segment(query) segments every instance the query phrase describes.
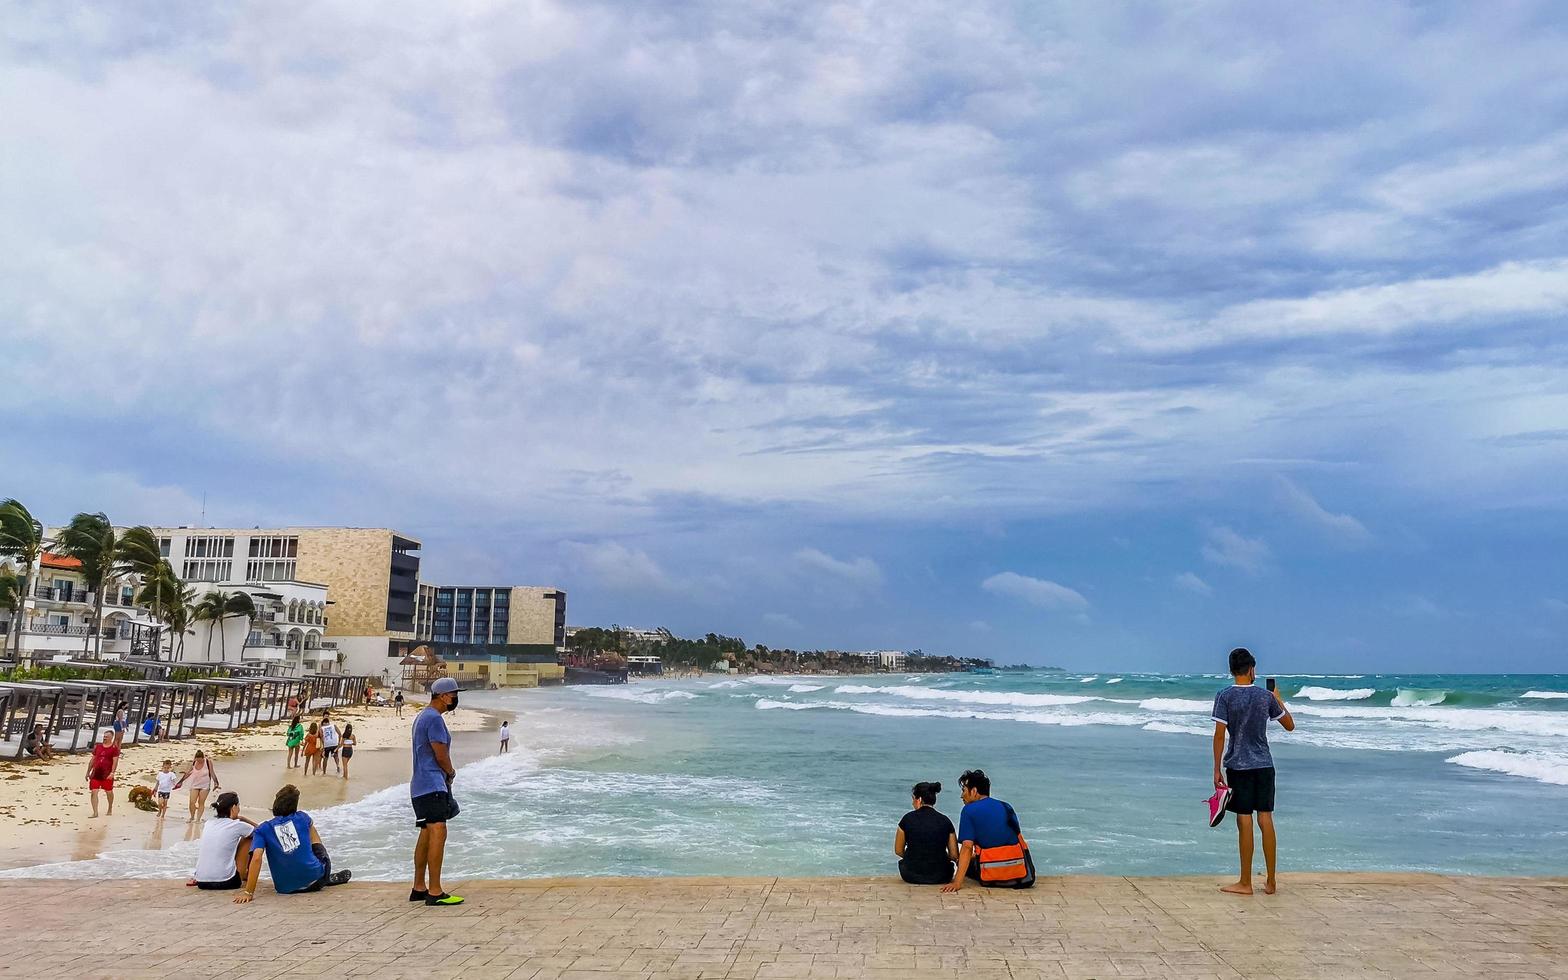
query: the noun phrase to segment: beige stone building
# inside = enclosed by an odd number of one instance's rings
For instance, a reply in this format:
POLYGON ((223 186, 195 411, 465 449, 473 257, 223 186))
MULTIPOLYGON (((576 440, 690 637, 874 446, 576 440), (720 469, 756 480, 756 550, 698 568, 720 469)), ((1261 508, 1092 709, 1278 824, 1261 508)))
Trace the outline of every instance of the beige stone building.
POLYGON ((310 659, 317 668, 389 678, 400 676, 399 662, 415 640, 415 617, 419 588, 420 541, 387 528, 292 527, 267 529, 155 528, 163 554, 179 576, 199 588, 203 582, 215 587, 269 590, 286 596, 304 585, 325 588, 325 613, 316 625, 326 638, 321 645, 326 652, 310 659))

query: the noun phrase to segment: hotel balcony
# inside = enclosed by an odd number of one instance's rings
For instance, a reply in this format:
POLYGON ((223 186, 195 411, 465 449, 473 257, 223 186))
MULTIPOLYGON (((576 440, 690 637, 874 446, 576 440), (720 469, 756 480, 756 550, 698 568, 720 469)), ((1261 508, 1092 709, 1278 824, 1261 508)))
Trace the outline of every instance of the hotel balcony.
POLYGON ((45 584, 40 584, 34 587, 34 598, 41 600, 56 603, 92 604, 94 600, 94 594, 88 591, 67 587, 56 588, 45 584))

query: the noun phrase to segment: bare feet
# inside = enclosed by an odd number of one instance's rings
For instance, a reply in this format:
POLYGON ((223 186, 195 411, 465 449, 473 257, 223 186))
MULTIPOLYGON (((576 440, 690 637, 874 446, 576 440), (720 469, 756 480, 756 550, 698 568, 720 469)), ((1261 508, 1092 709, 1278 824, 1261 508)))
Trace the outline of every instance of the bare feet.
POLYGON ((1253 889, 1250 883, 1238 882, 1225 886, 1220 889, 1223 893, 1248 896, 1253 895, 1253 889))
POLYGON ((1277 887, 1274 879, 1268 879, 1263 889, 1264 894, 1271 895, 1276 893, 1277 887))

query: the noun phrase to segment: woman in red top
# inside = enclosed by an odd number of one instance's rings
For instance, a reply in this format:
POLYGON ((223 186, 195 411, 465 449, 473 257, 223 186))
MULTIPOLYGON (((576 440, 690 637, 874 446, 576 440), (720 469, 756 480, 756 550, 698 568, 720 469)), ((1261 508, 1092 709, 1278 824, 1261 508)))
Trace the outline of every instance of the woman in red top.
POLYGON ((98 791, 103 790, 107 804, 107 815, 112 815, 114 781, 114 777, 120 752, 113 729, 106 729, 103 733, 101 742, 93 746, 92 757, 89 763, 87 775, 93 818, 98 817, 98 791))

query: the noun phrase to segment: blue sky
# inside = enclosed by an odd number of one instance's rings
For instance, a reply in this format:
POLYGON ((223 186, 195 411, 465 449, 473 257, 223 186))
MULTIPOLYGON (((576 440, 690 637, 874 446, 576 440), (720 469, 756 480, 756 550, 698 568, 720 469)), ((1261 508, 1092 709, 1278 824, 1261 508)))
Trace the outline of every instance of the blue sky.
POLYGON ((208 523, 393 525, 423 539, 431 579, 555 584, 569 589, 572 621, 727 631, 776 646, 910 647, 1089 668, 1212 669, 1239 642, 1286 670, 1568 670, 1568 329, 1568 16, 1554 3, 1329 5, 1049 3, 541 3, 21 4, 0 25, 0 390, 7 392, 0 485, 52 521, 86 508, 136 523, 208 523))

